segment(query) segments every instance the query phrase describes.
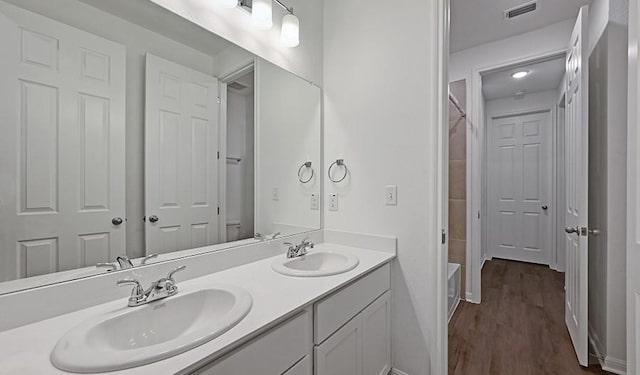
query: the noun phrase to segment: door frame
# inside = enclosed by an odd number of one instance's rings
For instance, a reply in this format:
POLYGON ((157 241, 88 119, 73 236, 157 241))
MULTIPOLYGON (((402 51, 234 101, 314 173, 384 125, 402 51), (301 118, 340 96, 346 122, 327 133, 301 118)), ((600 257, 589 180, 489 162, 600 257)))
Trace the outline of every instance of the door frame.
MULTIPOLYGON (((489 148, 489 125, 494 118, 500 118, 520 116, 542 113, 548 114, 550 122, 549 136, 551 137, 548 147, 552 150, 550 177, 548 183, 549 202, 550 208, 548 216, 550 220, 548 227, 549 238, 546 244, 549 248, 547 259, 549 267, 554 269, 554 261, 557 251, 555 239, 557 235, 556 219, 557 213, 557 209, 556 204, 557 200, 556 189, 556 178, 555 173, 557 165, 557 151, 555 142, 557 138, 557 104, 550 106, 536 107, 501 113, 486 113, 483 139, 484 155, 488 155, 483 161, 482 170, 483 180, 481 197, 485 215, 481 221, 483 228, 483 243, 486 247, 488 235, 488 223, 491 221, 484 218, 489 216, 489 183, 486 178, 488 174, 489 148)), ((481 270, 486 260, 491 260, 492 258, 487 249, 487 255, 482 259, 481 270)), ((558 102, 554 99, 554 103, 558 102)))
MULTIPOLYGON (((467 226, 467 236, 466 257, 467 261, 466 274, 466 294, 465 298, 467 302, 476 303, 481 303, 481 270, 484 263, 487 259, 482 257, 482 249, 486 247, 486 229, 487 211, 483 194, 486 189, 486 141, 485 136, 487 115, 485 111, 484 100, 482 92, 482 76, 492 72, 502 70, 514 66, 557 58, 566 55, 566 48, 560 48, 541 53, 519 57, 514 59, 506 59, 487 66, 478 66, 473 68, 471 80, 468 84, 471 110, 466 112, 470 114, 471 131, 467 131, 467 226), (473 220, 479 212, 481 218, 473 220), (478 134, 477 138, 473 137, 474 131, 478 134)), ((552 251, 555 255, 555 246, 552 251)))
MULTIPOLYGON (((228 90, 228 84, 248 73, 254 71, 254 85, 255 83, 255 68, 256 62, 253 57, 250 61, 245 61, 218 78, 219 82, 219 97, 220 101, 219 120, 220 127, 219 130, 219 145, 218 147, 220 156, 218 160, 219 168, 219 187, 218 200, 220 209, 219 222, 220 243, 227 242, 227 226, 226 187, 227 165, 226 159, 227 151, 227 108, 228 100, 227 96, 228 90)), ((256 127, 256 122, 254 117, 254 132, 256 127)))
POLYGON ((640 27, 638 19, 640 15, 640 0, 629 0, 628 35, 628 72, 627 139, 627 239, 627 280, 626 284, 627 326, 627 373, 631 375, 640 373, 640 369, 637 356, 640 352, 638 340, 640 340, 639 329, 636 317, 640 312, 640 299, 637 289, 640 284, 640 277, 637 272, 637 267, 640 263, 640 256, 638 252, 640 245, 640 230, 638 226, 640 222, 640 209, 638 205, 640 201, 640 182, 638 178, 638 168, 640 168, 640 155, 638 148, 640 141, 640 133, 637 128, 640 112, 637 105, 640 95, 640 65, 638 59, 638 50, 640 35, 640 27))

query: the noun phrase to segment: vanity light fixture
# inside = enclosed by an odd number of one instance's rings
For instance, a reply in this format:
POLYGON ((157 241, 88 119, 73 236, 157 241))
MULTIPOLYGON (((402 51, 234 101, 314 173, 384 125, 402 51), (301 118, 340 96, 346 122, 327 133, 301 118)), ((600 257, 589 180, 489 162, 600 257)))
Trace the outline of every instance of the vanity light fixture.
POLYGON ((282 8, 287 14, 283 17, 280 38, 282 44, 288 47, 297 47, 300 42, 299 36, 300 24, 298 17, 293 14, 293 7, 288 7, 280 0, 216 0, 224 7, 233 8, 232 3, 251 13, 252 20, 256 27, 260 29, 267 30, 273 27, 273 3, 282 8))
POLYGON ((256 27, 260 29, 265 30, 271 29, 273 25, 272 14, 272 0, 252 0, 252 19, 256 27))
POLYGON ((521 71, 515 72, 511 75, 514 79, 520 79, 526 77, 529 73, 529 71, 525 70, 521 71))
POLYGON ((294 14, 288 14, 283 17, 282 23, 281 34, 281 41, 285 46, 290 47, 296 47, 300 44, 299 37, 299 20, 294 14))
POLYGON ((220 7, 229 9, 237 7, 239 5, 238 0, 216 0, 217 3, 220 7))

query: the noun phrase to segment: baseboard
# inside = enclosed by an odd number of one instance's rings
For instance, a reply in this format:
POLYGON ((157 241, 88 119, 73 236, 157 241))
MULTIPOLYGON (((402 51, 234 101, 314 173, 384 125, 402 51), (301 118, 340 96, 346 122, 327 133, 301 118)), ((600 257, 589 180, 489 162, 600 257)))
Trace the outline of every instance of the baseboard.
POLYGON ((589 340, 594 351, 594 356, 599 364, 603 370, 616 374, 625 375, 627 374, 627 365, 625 360, 621 360, 604 354, 606 350, 603 345, 599 337, 593 328, 591 324, 588 324, 588 332, 589 340))
POLYGON ((616 374, 625 375, 627 374, 627 365, 626 361, 610 357, 611 356, 606 356, 601 364, 602 369, 609 372, 616 374))
POLYGON ((487 260, 491 260, 490 259, 485 253, 482 257, 481 266, 481 271, 484 266, 487 260))
POLYGON ((406 373, 397 369, 393 368, 392 368, 389 374, 390 375, 410 375, 406 373))

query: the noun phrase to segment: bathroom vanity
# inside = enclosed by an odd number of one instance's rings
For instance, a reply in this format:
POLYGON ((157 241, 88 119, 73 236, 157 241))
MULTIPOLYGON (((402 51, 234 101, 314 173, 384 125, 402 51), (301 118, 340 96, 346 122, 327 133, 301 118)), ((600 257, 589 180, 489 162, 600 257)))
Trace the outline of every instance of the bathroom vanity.
MULTIPOLYGON (((317 244, 308 255, 326 252, 345 255, 358 259, 358 265, 350 271, 335 275, 320 277, 291 277, 276 272, 272 266, 284 257, 285 253, 182 282, 176 280, 180 292, 175 296, 166 298, 167 303, 173 298, 223 285, 232 285, 248 292, 253 300, 251 309, 241 321, 219 336, 192 349, 159 361, 109 373, 116 374, 157 374, 161 373, 198 374, 386 374, 390 365, 390 263, 396 256, 393 252, 377 251, 330 243, 317 244)), ((127 309, 141 309, 145 307, 127 307, 126 298, 66 314, 0 333, 0 343, 12 342, 0 354, 0 374, 30 373, 69 374, 54 367, 50 360, 51 352, 60 338, 82 322, 127 309)), ((163 301, 155 301, 148 305, 163 306, 163 301)), ((197 259, 187 259, 184 263, 188 266, 197 259)))

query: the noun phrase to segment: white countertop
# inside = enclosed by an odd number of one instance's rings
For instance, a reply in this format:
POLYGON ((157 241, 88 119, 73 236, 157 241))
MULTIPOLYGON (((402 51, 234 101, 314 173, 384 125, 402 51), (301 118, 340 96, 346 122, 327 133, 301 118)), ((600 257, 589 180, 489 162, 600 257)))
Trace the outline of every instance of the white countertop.
MULTIPOLYGON (((332 276, 312 278, 297 278, 281 275, 272 270, 271 265, 275 258, 284 256, 284 254, 247 264, 183 282, 177 277, 180 291, 185 292, 202 289, 220 284, 234 285, 246 289, 253 297, 253 308, 244 319, 229 331, 207 343, 181 354, 150 364, 126 370, 112 372, 108 374, 151 375, 177 373, 198 362, 212 359, 270 327, 297 311, 308 306, 361 276, 394 258, 395 254, 326 243, 316 245, 313 251, 330 250, 353 255, 359 258, 359 266, 348 272, 332 276)), ((0 374, 32 375, 37 374, 69 374, 54 367, 49 360, 50 352, 58 340, 69 330, 83 321, 100 314, 127 308, 125 298, 17 328, 0 333, 0 374)))

